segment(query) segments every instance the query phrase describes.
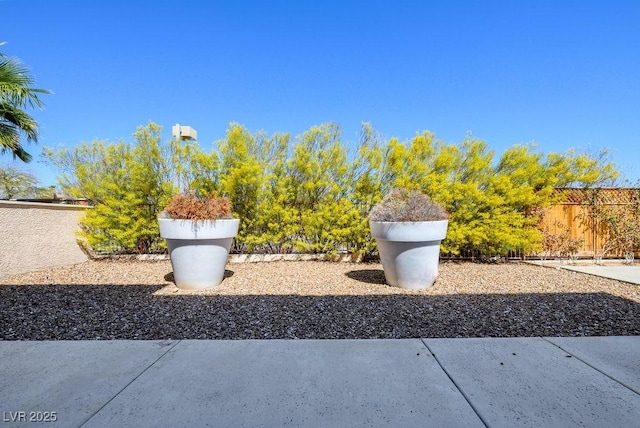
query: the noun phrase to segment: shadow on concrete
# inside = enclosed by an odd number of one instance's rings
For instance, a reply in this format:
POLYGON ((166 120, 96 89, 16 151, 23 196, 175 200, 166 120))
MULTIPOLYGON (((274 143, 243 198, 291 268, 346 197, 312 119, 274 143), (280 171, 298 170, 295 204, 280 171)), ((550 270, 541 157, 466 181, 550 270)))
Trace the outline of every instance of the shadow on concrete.
MULTIPOLYGON (((640 303, 603 293, 571 294, 462 294, 433 296, 411 295, 358 295, 336 296, 272 295, 153 295, 166 285, 6 285, 0 286, 0 340, 161 339, 300 339, 483 337, 583 336, 640 335, 640 303)), ((371 270, 358 275, 365 281, 380 281, 380 272, 371 270)))

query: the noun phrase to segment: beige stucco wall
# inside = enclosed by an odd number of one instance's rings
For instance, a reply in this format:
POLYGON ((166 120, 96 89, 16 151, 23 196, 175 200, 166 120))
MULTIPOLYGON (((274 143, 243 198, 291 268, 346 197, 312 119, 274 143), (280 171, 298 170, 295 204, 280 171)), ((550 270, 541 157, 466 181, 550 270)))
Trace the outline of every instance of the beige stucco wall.
POLYGON ((86 261, 87 257, 77 244, 78 221, 88 207, 55 204, 0 201, 0 278, 14 274, 28 272, 58 266, 80 263, 86 261))

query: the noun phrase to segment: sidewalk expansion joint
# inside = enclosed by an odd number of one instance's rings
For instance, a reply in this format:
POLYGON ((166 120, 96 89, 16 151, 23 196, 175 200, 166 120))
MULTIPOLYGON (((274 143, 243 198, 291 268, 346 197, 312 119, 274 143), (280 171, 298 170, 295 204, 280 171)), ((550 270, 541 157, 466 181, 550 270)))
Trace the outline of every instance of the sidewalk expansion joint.
POLYGON ((435 353, 431 349, 426 342, 426 339, 422 338, 421 340, 424 345, 433 357, 441 369, 447 376, 453 384, 458 391, 469 405, 473 411, 485 427, 489 427, 489 425, 480 413, 478 409, 474 405, 472 401, 458 384, 455 380, 447 370, 442 364, 435 353))
POLYGON ((591 364, 569 351, 545 337, 541 337, 546 341, 577 360, 594 370, 602 374, 613 381, 631 391, 637 395, 640 395, 640 391, 637 390, 633 387, 615 378, 603 371, 591 364))
POLYGON ((106 402, 98 409, 90 415, 88 416, 86 420, 82 422, 79 426, 82 427, 87 423, 96 415, 106 407, 117 397, 133 383, 145 373, 152 367, 169 352, 177 346, 183 340, 177 340, 176 343, 169 347, 157 358, 150 364, 145 368, 130 381, 122 388, 117 392, 106 402))

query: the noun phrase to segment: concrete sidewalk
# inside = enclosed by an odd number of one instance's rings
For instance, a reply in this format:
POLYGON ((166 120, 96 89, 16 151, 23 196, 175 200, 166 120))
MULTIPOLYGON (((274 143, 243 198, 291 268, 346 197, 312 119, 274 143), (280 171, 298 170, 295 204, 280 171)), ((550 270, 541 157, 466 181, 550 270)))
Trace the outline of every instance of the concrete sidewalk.
POLYGON ((0 341, 0 425, 23 427, 31 420, 56 419, 46 426, 120 427, 283 426, 353 427, 368 426, 395 427, 429 426, 552 427, 590 426, 595 427, 640 427, 640 336, 628 337, 462 339, 355 340, 130 341, 0 341))
POLYGON ((640 285, 640 266, 636 265, 627 266, 623 265, 565 265, 560 267, 565 269, 613 279, 626 282, 640 285))
POLYGON ((551 267, 569 270, 630 283, 640 285, 640 265, 636 264, 628 265, 622 263, 622 261, 607 261, 600 265, 598 265, 588 262, 581 261, 574 264, 570 264, 564 261, 551 260, 547 261, 533 260, 526 263, 547 267, 551 267))

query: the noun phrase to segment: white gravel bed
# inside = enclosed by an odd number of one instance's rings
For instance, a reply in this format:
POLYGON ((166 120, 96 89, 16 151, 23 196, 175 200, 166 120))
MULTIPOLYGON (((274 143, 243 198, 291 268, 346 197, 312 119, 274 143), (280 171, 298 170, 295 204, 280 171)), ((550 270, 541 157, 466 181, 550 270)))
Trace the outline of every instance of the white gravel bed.
POLYGON ((437 282, 428 290, 408 291, 386 285, 381 264, 309 261, 248 263, 229 263, 223 284, 215 288, 202 291, 180 291, 172 282, 172 269, 169 261, 96 260, 79 264, 13 276, 0 281, 0 340, 101 339, 236 339, 472 337, 635 335, 640 335, 640 286, 565 270, 519 263, 493 264, 442 262, 437 282))

